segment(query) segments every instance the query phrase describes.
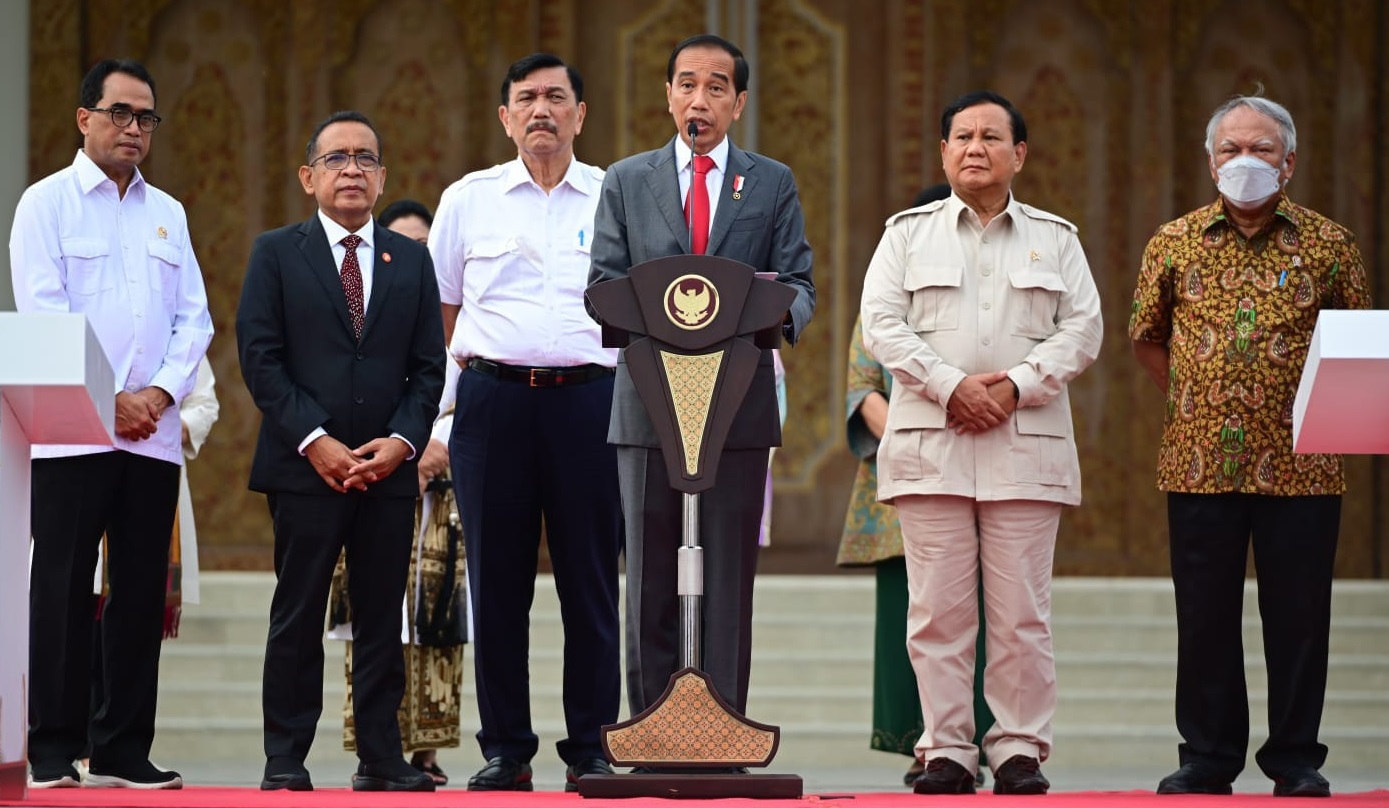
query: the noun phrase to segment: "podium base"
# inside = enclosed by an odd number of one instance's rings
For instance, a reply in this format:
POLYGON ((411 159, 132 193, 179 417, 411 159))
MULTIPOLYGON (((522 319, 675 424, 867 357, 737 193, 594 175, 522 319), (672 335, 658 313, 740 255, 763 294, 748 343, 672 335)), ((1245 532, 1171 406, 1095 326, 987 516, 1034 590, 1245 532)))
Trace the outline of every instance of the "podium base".
POLYGON ((804 785, 801 776, 790 774, 691 774, 635 774, 585 775, 577 780, 578 792, 584 798, 619 798, 656 797, 678 799, 717 799, 730 798, 797 799, 803 796, 804 785))

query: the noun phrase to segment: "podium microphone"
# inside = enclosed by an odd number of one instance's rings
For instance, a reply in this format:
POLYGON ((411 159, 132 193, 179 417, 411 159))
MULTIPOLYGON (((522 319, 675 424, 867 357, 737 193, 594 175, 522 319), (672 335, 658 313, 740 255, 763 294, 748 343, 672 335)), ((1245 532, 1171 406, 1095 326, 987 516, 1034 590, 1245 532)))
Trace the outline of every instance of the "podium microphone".
POLYGON ((691 168, 691 180, 690 191, 687 195, 686 213, 687 229, 689 236, 689 252, 693 255, 693 238, 694 234, 693 211, 693 184, 697 179, 694 169, 695 144, 698 133, 698 123, 691 119, 687 124, 687 133, 692 153, 691 168))

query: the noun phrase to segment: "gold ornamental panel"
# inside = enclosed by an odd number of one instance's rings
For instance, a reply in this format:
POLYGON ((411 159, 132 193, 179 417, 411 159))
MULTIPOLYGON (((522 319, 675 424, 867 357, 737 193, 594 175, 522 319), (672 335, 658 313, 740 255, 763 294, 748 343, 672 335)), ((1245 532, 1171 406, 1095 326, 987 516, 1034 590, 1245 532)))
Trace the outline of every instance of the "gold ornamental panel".
POLYGON ((698 355, 687 355, 661 351, 661 356, 683 446, 686 473, 692 475, 697 472, 701 446, 712 403, 715 386, 725 352, 721 351, 698 355))
POLYGON ((673 683, 669 695, 651 714, 628 726, 607 731, 605 738, 611 757, 621 765, 649 764, 718 763, 729 765, 765 765, 776 752, 777 736, 776 731, 752 726, 720 706, 709 689, 708 681, 696 673, 687 673, 673 683))

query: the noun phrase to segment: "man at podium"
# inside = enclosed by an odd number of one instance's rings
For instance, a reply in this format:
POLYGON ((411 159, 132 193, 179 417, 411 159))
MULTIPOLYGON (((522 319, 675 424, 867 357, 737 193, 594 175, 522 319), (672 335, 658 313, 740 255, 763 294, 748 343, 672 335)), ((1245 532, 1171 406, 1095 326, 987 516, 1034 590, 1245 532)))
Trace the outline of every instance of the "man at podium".
MULTIPOLYGON (((745 107, 750 67, 737 46, 715 35, 700 35, 677 44, 669 59, 666 94, 678 135, 662 147, 612 164, 605 176, 596 213, 589 285, 626 276, 632 266, 660 257, 698 252, 735 259, 769 273, 798 292, 782 326, 785 340, 794 344, 810 319, 815 304, 811 254, 794 177, 787 165, 736 147, 726 133, 745 107)), ((769 448, 781 442, 772 353, 764 350, 752 384, 732 425, 717 470, 718 485, 701 495, 700 540, 704 550, 703 665, 719 694, 740 713, 745 713, 751 654, 751 608, 769 448)), ((654 428, 643 407, 623 357, 618 360, 608 442, 617 445, 619 481, 626 529, 627 583, 627 683, 631 715, 636 715, 658 700, 679 665, 677 551, 681 541, 682 495, 671 487, 654 428)))
POLYGON ((79 776, 73 764, 87 744, 90 717, 91 758, 85 785, 179 788, 181 776, 150 764, 171 533, 177 507, 182 456, 178 403, 190 392, 213 331, 202 278, 180 202, 145 182, 138 168, 160 123, 153 79, 139 62, 107 59, 94 66, 83 79, 75 119, 84 141, 72 164, 27 188, 16 210, 10 244, 15 300, 19 312, 80 312, 86 316, 112 366, 115 380, 115 446, 33 446, 32 451, 32 539, 28 748, 32 788, 77 786, 79 776), (89 705, 92 633, 91 585, 102 533, 108 535, 110 594, 99 627, 104 663, 101 704, 89 705))
POLYGON ((1179 635, 1176 705, 1180 768, 1159 783, 1157 792, 1227 794, 1245 763, 1250 727, 1241 627, 1246 559, 1252 536, 1269 685, 1269 737, 1254 758, 1273 783, 1275 796, 1330 796, 1329 784, 1319 773, 1328 749, 1318 741, 1327 677, 1331 591, 1344 479, 1339 455, 1293 455, 1292 417, 1295 395, 1320 310, 1362 309, 1371 307, 1362 260, 1349 230, 1289 199, 1283 190, 1296 164, 1296 129, 1285 107, 1258 95, 1236 97, 1215 110, 1205 132, 1209 168, 1219 199, 1157 229, 1143 255, 1129 326, 1137 360, 1165 395, 1166 418, 1158 461, 1158 489, 1168 492, 1169 536, 1179 635))

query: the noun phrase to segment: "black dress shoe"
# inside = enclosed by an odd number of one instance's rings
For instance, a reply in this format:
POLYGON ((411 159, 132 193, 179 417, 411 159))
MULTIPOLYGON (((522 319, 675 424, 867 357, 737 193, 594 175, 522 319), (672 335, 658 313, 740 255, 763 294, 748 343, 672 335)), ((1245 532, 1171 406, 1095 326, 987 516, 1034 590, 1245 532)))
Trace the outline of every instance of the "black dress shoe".
POLYGON ((532 791, 534 787, 532 780, 532 769, 530 765, 513 759, 499 756, 493 758, 468 781, 467 790, 472 791, 532 791))
POLYGON ((917 794, 975 794, 975 777, 964 766, 948 758, 938 757, 926 762, 925 771, 913 782, 913 791, 917 794))
POLYGON ((301 762, 290 758, 282 757, 275 757, 267 761, 263 778, 260 785, 261 790, 313 791, 313 788, 309 773, 301 762))
POLYGON ((1331 797, 1330 783, 1314 769, 1309 767, 1291 771, 1274 778, 1274 784, 1273 795, 1289 797, 1331 797))
POLYGON ((1050 784, 1040 771, 1040 763, 1037 758, 1024 755, 1014 755, 1002 764, 995 772, 994 794, 1032 795, 1042 795, 1048 792, 1050 784))
POLYGON ((919 760, 914 760, 910 767, 903 776, 903 784, 909 787, 913 787, 915 781, 920 775, 924 773, 925 767, 924 763, 919 760))
POLYGON ((587 758, 567 767, 565 791, 575 793, 578 789, 578 779, 589 774, 600 775, 614 774, 612 767, 604 758, 587 758))
POLYGON ((352 791, 377 792, 383 791, 400 792, 432 792, 436 790, 435 782, 429 775, 413 767, 402 759, 389 759, 371 763, 359 763, 357 772, 351 781, 352 791))
POLYGON ((1159 783, 1155 793, 1160 795, 1181 794, 1195 794, 1228 795, 1233 793, 1231 780, 1222 778, 1195 764, 1188 763, 1182 766, 1176 771, 1163 778, 1159 783))

